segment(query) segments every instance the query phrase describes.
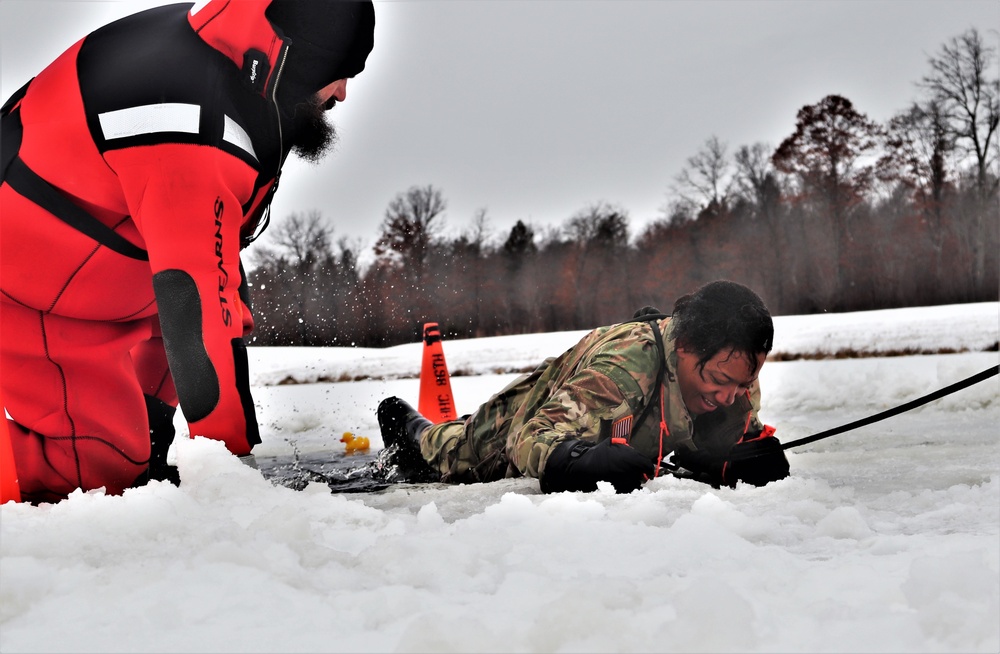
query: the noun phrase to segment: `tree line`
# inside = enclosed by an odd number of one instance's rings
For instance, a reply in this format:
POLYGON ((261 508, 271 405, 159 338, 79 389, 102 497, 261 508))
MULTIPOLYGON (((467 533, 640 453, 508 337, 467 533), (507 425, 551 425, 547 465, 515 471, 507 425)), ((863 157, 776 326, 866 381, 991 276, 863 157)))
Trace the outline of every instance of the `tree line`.
POLYGON ((929 61, 929 72, 917 83, 921 96, 882 125, 870 119, 842 95, 829 95, 798 110, 794 132, 775 147, 760 142, 731 149, 715 136, 709 137, 670 184, 671 199, 659 217, 633 236, 627 211, 611 202, 598 202, 547 228, 518 221, 504 237, 492 239, 487 211, 480 210, 465 233, 452 237, 444 233, 445 195, 431 184, 402 190, 387 206, 370 264, 361 265, 361 246, 334 235, 319 211, 292 215, 269 231, 269 244, 255 249, 248 278, 257 321, 255 345, 349 345, 378 347, 419 340, 423 322, 438 322, 446 338, 585 329, 626 319, 639 307, 652 304, 668 312, 677 297, 712 279, 729 278, 755 288, 775 315, 842 311, 996 300, 1000 291, 1000 185, 997 129, 1000 116, 1000 82, 996 75, 996 49, 987 45, 976 28, 948 41, 929 61))

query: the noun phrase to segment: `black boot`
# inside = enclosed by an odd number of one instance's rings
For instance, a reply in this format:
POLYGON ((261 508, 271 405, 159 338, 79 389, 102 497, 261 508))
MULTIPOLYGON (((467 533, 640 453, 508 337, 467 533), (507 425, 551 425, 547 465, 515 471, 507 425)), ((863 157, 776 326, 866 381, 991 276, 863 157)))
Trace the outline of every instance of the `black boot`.
POLYGON ((408 449, 414 446, 419 452, 420 438, 424 429, 433 424, 405 401, 394 396, 385 399, 380 403, 377 412, 377 416, 385 447, 396 444, 408 449))
POLYGON ((173 421, 176 408, 169 405, 152 396, 144 396, 146 404, 149 421, 151 445, 151 451, 148 474, 151 480, 169 481, 178 486, 180 482, 179 475, 176 467, 167 464, 167 452, 174 439, 175 433, 173 421))
POLYGON ((137 487, 146 485, 150 480, 168 481, 176 485, 181 484, 176 466, 172 466, 167 463, 167 453, 175 435, 173 420, 176 408, 171 406, 152 396, 144 395, 149 426, 151 451, 147 469, 137 477, 132 486, 137 487))
POLYGON ((433 424, 410 405, 401 399, 393 396, 385 399, 378 405, 377 418, 385 448, 379 456, 387 468, 393 468, 393 472, 388 475, 396 481, 434 481, 438 476, 423 458, 420 449, 420 438, 424 430, 433 424))

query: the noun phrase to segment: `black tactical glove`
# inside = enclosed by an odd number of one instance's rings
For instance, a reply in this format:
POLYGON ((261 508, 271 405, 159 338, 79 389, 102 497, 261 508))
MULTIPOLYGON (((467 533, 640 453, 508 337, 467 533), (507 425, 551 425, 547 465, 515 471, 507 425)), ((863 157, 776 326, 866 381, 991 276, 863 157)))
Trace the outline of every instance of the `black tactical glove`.
POLYGON ((789 476, 790 467, 779 440, 773 436, 767 436, 740 442, 733 446, 729 453, 729 464, 725 471, 727 479, 732 478, 731 484, 738 480, 757 486, 762 486, 772 481, 783 479, 789 476))
POLYGON ((573 439, 560 443, 550 453, 539 481, 541 490, 545 493, 568 491, 590 492, 596 490, 598 481, 609 481, 618 493, 627 493, 638 488, 654 474, 654 465, 650 459, 628 445, 615 443, 610 438, 596 444, 586 441, 573 439))
POLYGON ((713 455, 703 451, 683 448, 674 452, 672 462, 696 474, 698 479, 717 487, 723 485, 734 487, 739 480, 755 486, 762 486, 772 481, 783 479, 789 475, 790 467, 779 440, 775 437, 768 435, 741 441, 733 446, 725 456, 713 455))

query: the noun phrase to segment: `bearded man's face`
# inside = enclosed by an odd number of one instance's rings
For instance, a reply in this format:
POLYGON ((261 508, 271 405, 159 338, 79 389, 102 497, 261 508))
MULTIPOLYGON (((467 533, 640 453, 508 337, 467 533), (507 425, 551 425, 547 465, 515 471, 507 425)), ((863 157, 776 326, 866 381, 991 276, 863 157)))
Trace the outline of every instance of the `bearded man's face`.
POLYGON ((335 144, 337 135, 333 124, 328 121, 326 111, 336 102, 332 100, 321 103, 318 97, 314 96, 312 98, 295 106, 293 115, 291 140, 292 150, 300 157, 312 163, 318 163, 335 144))

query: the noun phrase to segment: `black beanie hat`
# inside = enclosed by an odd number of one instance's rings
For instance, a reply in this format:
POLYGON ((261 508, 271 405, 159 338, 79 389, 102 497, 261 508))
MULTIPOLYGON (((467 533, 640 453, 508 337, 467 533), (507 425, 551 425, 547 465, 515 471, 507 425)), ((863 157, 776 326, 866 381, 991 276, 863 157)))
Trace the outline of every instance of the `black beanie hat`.
POLYGON ((375 18, 372 0, 274 0, 265 12, 266 16, 291 42, 279 87, 279 94, 294 102, 300 102, 336 80, 357 76, 364 68, 366 59, 373 47, 375 18))

